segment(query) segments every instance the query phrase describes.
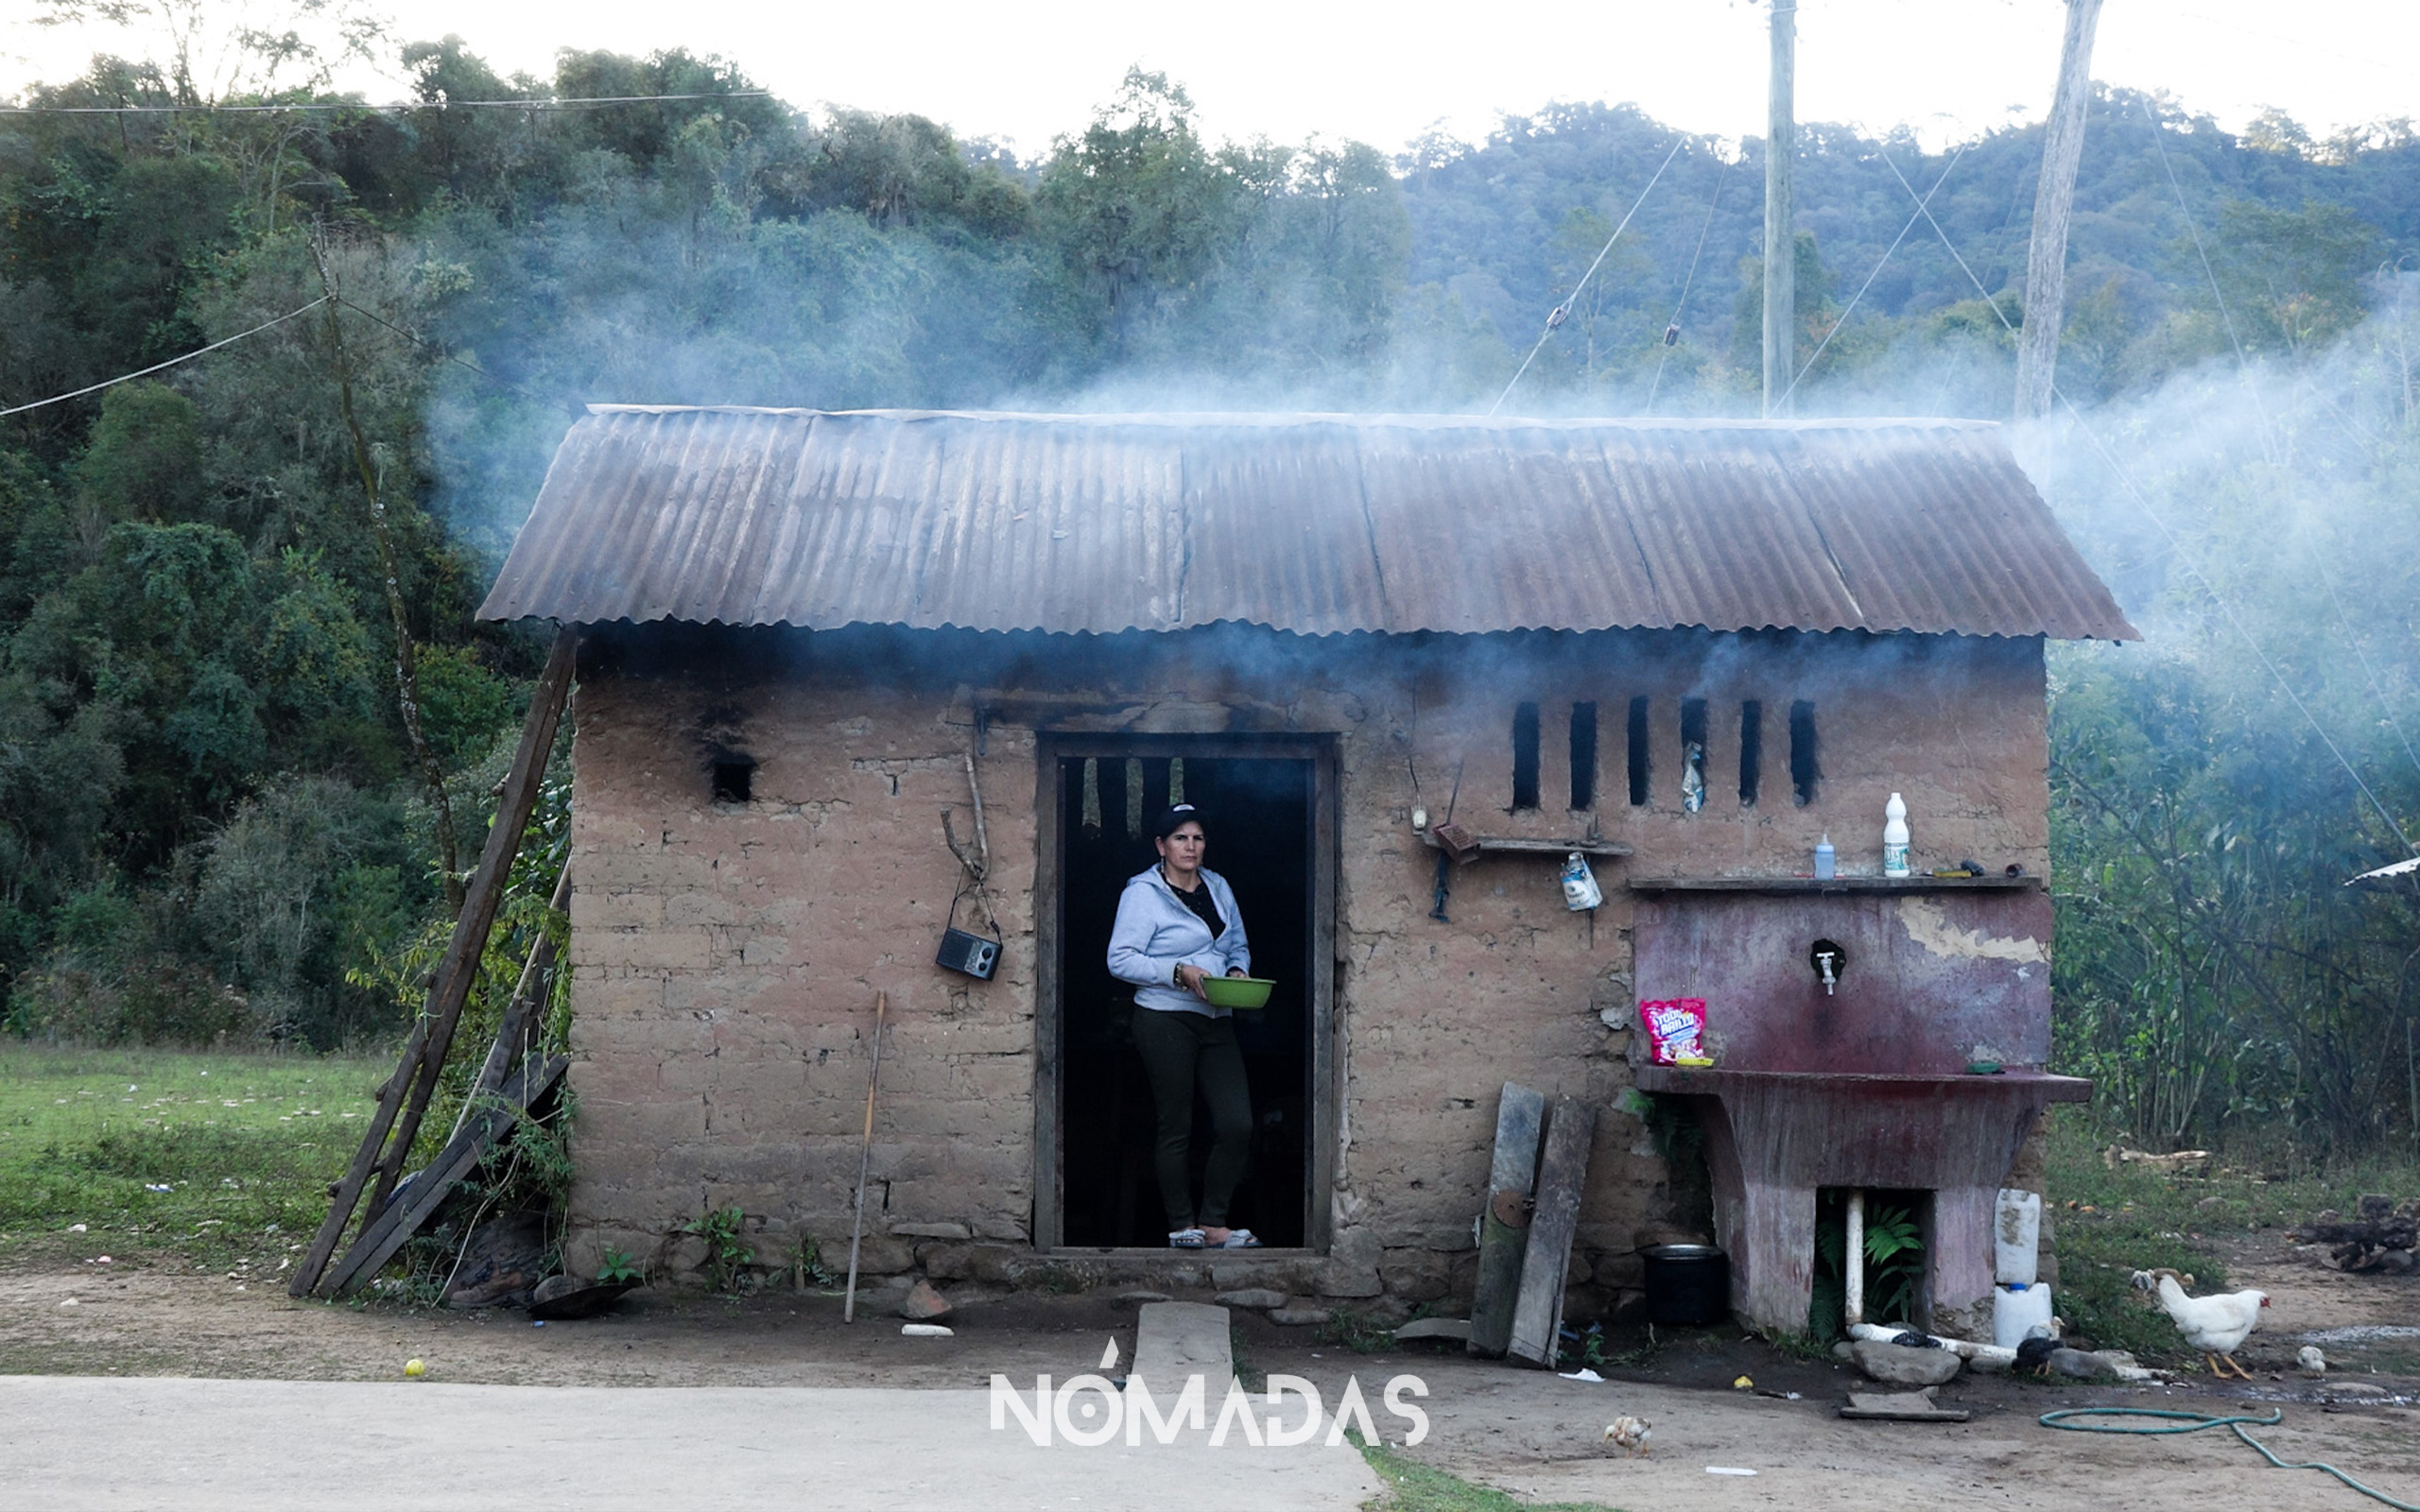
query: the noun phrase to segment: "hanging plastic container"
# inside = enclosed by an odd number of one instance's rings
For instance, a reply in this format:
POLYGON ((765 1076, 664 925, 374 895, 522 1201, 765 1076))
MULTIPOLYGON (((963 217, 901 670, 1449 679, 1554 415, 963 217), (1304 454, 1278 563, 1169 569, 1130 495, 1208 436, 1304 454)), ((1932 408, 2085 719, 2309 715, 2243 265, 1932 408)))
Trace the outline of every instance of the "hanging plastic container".
POLYGON ((1995 1288, 1993 1324, 1994 1343, 2002 1348, 2014 1349, 2034 1327, 2048 1325, 2052 1315, 2051 1288, 2045 1282, 2026 1286, 1999 1286, 1995 1288))
POLYGON ((1995 1222, 1996 1281, 2002 1285, 2031 1285, 2037 1280, 2041 1209, 2041 1196, 2037 1194, 2015 1189, 2001 1189, 1996 1195, 1995 1222))
POLYGON ((1569 853, 1561 879, 1567 908, 1575 912, 1592 911, 1603 903, 1603 894, 1583 854, 1576 850, 1569 853))

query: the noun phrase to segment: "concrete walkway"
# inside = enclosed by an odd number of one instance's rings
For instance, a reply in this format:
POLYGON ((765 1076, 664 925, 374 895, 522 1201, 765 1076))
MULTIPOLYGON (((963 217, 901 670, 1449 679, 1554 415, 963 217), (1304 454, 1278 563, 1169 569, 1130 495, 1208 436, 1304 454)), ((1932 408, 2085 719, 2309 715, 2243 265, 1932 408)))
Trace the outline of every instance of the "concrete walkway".
POLYGON ((1003 1431, 992 1431, 988 1392, 856 1388, 610 1388, 14 1376, 0 1378, 0 1507, 49 1510, 173 1508, 182 1512, 368 1509, 618 1508, 816 1508, 816 1512, 1140 1507, 1180 1499, 1232 1509, 1350 1512, 1381 1487, 1352 1448, 1211 1446, 1196 1434, 1168 1446, 1036 1447, 1011 1415, 1003 1431))

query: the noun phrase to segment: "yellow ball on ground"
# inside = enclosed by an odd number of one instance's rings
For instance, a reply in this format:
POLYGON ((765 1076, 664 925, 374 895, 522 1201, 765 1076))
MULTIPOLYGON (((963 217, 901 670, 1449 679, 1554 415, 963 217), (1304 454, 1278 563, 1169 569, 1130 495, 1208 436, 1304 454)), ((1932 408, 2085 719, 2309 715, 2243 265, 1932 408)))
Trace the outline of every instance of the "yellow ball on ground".
POLYGON ((425 1376, 427 1367, 423 1360, 415 1358, 408 1361, 404 1367, 404 1373, 406 1378, 418 1379, 425 1376))

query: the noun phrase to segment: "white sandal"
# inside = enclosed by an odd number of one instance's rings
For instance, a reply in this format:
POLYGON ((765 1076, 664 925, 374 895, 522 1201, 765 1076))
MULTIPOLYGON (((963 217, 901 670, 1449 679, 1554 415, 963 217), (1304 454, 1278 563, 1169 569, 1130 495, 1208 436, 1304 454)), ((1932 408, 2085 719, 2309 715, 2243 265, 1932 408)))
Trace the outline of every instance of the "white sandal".
POLYGON ((1205 1247, 1227 1248, 1241 1248, 1265 1247, 1264 1244, 1248 1228, 1238 1228, 1231 1230, 1225 1241, 1211 1243, 1204 1238, 1205 1247))
POLYGON ((1209 1246, 1206 1235, 1201 1228, 1196 1227, 1169 1232, 1168 1239, 1170 1248, 1198 1249, 1209 1246))

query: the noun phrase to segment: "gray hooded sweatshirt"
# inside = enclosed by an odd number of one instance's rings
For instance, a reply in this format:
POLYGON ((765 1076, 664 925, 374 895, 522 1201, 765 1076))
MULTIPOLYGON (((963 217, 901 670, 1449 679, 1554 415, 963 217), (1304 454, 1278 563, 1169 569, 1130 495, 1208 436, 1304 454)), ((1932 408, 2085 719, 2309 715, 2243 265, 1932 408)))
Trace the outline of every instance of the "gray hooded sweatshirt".
POLYGON ((1107 967, 1114 976, 1136 987, 1136 1005, 1152 1010, 1192 1012, 1216 1018, 1228 1016, 1231 1010, 1214 1006, 1174 985, 1174 969, 1188 963, 1214 976, 1224 976, 1231 969, 1250 972, 1250 954, 1244 926, 1232 890, 1220 875, 1203 867, 1199 873, 1226 928, 1214 939, 1209 926, 1186 906, 1155 866, 1130 879, 1121 896, 1107 954, 1107 967))

